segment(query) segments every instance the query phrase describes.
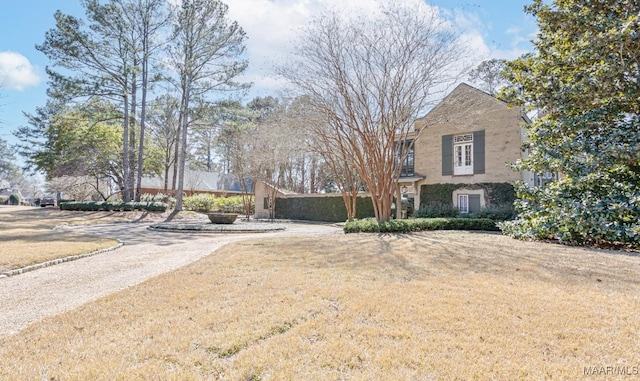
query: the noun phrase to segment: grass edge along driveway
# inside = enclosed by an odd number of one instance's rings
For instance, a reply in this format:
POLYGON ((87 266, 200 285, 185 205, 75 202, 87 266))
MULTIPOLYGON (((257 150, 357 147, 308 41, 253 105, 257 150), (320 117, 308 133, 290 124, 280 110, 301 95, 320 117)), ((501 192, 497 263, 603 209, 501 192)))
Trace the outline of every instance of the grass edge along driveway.
POLYGON ((0 206, 0 273, 7 271, 74 255, 83 254, 114 246, 119 242, 115 239, 83 236, 67 232, 52 230, 57 226, 65 224, 76 224, 122 222, 128 221, 117 213, 94 212, 96 213, 62 211, 50 208, 13 207, 0 206))

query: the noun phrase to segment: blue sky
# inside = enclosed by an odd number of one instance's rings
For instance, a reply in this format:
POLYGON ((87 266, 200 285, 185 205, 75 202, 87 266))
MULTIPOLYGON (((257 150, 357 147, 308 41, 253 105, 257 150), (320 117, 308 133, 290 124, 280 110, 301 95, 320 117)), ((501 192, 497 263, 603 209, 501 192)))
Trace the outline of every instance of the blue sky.
MULTIPOLYGON (((22 112, 33 112, 36 107, 46 103, 46 76, 45 71, 48 61, 34 46, 44 41, 45 32, 55 26, 53 15, 57 9, 78 16, 84 15, 79 0, 16 0, 4 2, 0 16, 0 76, 0 138, 13 143, 17 141, 11 133, 20 126, 27 124, 22 112)), ((251 66, 244 79, 254 83, 253 93, 263 95, 276 92, 280 87, 276 79, 269 71, 269 62, 286 51, 296 28, 305 23, 325 6, 342 7, 348 4, 356 9, 366 9, 375 6, 374 0, 228 0, 230 18, 237 20, 247 33, 248 37, 247 47, 251 66)), ((532 50, 530 42, 537 30, 532 17, 524 13, 523 7, 531 1, 515 0, 431 0, 430 4, 438 7, 440 12, 455 22, 460 31, 470 36, 469 40, 473 47, 476 61, 491 58, 504 58, 511 59, 532 50)))

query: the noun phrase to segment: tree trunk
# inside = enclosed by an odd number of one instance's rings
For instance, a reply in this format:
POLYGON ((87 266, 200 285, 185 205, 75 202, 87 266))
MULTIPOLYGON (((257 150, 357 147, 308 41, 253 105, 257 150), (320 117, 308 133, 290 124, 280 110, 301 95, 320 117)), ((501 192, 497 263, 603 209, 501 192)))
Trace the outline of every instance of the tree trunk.
MULTIPOLYGON (((136 180, 136 193, 135 200, 139 202, 141 195, 141 184, 143 172, 143 165, 144 143, 145 133, 146 111, 146 104, 148 81, 148 57, 143 55, 142 68, 142 96, 141 103, 140 126, 140 133, 138 149, 137 177, 136 180)), ((143 44, 146 45, 146 35, 143 39, 143 44)))
MULTIPOLYGON (((134 190, 135 184, 136 162, 136 125, 137 93, 137 78, 135 73, 132 73, 131 92, 131 104, 129 136, 130 163, 128 181, 129 186, 128 191, 130 194, 129 199, 133 201, 135 197, 134 190)), ((134 60, 134 67, 137 67, 137 60, 134 60)))
POLYGON ((129 202, 131 201, 128 190, 129 186, 128 182, 129 176, 128 177, 129 167, 129 105, 128 96, 126 93, 123 97, 124 101, 124 110, 123 133, 123 162, 122 175, 123 177, 121 191, 122 189, 122 197, 124 202, 129 202))
POLYGON ((181 106, 180 124, 181 128, 180 141, 180 147, 178 159, 178 181, 175 211, 182 211, 182 206, 184 183, 185 166, 186 162, 187 148, 187 134, 189 102, 190 90, 190 86, 184 86, 183 98, 181 106))

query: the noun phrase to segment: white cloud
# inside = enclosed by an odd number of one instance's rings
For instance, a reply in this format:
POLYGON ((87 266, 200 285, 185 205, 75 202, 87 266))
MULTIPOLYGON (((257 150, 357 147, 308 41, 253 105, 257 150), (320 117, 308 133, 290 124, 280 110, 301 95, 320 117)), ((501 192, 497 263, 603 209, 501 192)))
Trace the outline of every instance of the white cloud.
MULTIPOLYGON (((362 0, 234 0, 226 2, 229 7, 229 19, 237 21, 247 34, 248 38, 246 43, 249 62, 249 70, 239 79, 254 84, 249 96, 274 94, 285 89, 285 83, 274 74, 273 68, 286 62, 298 30, 308 25, 311 20, 328 10, 338 10, 343 14, 358 17, 377 12, 380 7, 380 1, 362 0)), ((414 4, 426 10, 435 10, 441 19, 455 28, 470 53, 464 63, 470 67, 474 67, 483 60, 494 58, 513 59, 531 50, 527 43, 531 34, 522 29, 513 28, 505 32, 511 39, 507 46, 487 40, 489 34, 494 32, 492 24, 484 24, 480 17, 475 13, 459 9, 450 9, 429 6, 422 0, 395 0, 414 4)), ((521 25, 528 30, 530 25, 521 25)))
POLYGON ((3 52, 0 52, 0 87, 21 91, 28 87, 36 86, 40 83, 41 79, 37 73, 37 69, 31 64, 27 58, 20 54, 14 52, 7 51, 3 52))
MULTIPOLYGON (((308 25, 311 20, 328 10, 338 10, 343 14, 359 17, 377 12, 380 8, 380 2, 368 0, 234 0, 228 2, 230 20, 237 21, 247 34, 248 38, 246 43, 250 67, 240 80, 254 82, 252 93, 265 93, 265 87, 275 92, 283 90, 285 84, 278 80, 273 71, 273 66, 285 63, 298 30, 308 25)), ((453 14, 437 8, 440 16, 464 34, 464 40, 469 43, 473 56, 488 55, 489 50, 478 30, 479 19, 473 15, 456 12, 453 14)), ((420 7, 428 11, 434 9, 420 0, 401 0, 420 7)), ((480 62, 484 57, 475 58, 470 57, 470 61, 480 62)))

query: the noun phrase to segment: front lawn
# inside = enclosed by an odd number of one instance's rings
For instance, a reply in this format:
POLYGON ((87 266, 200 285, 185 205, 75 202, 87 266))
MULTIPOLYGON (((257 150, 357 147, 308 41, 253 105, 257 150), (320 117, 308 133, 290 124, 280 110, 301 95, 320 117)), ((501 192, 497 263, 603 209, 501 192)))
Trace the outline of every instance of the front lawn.
POLYGON ((497 234, 438 231, 405 235, 363 234, 299 239, 263 238, 230 245, 193 264, 71 311, 35 324, 16 335, 0 338, 0 379, 110 380, 114 379, 213 380, 359 380, 582 379, 596 367, 615 367, 632 372, 638 365, 640 318, 640 258, 630 254, 513 240, 497 234))
POLYGON ((100 249, 116 245, 118 240, 111 239, 81 236, 67 232, 53 231, 54 227, 65 224, 78 223, 102 223, 120 221, 124 219, 100 212, 89 213, 62 211, 52 208, 10 207, 0 207, 0 273, 11 270, 68 256, 88 253, 100 249))

